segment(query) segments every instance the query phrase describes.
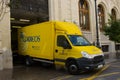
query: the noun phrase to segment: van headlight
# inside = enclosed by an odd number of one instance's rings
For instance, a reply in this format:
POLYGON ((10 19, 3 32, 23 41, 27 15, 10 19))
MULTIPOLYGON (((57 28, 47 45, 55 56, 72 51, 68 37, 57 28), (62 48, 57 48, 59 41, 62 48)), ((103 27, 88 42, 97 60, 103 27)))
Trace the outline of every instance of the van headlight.
POLYGON ((103 57, 104 55, 104 53, 102 51, 100 52, 103 57))
POLYGON ((82 56, 86 58, 92 58, 92 56, 87 53, 88 52, 82 51, 81 52, 82 56))

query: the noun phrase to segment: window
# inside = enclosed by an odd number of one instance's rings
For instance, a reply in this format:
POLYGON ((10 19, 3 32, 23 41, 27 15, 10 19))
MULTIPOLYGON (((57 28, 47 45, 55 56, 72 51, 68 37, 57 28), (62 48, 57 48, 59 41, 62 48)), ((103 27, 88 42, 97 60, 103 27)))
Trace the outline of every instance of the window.
POLYGON ((57 46, 59 46, 63 47, 66 43, 67 46, 69 43, 66 38, 65 36, 59 35, 57 38, 57 46))
POLYGON ((112 20, 116 20, 116 13, 115 9, 112 9, 111 13, 112 19, 112 20))
POLYGON ((109 50, 109 45, 102 45, 102 51, 104 52, 108 52, 109 50))
POLYGON ((98 25, 101 31, 102 31, 105 24, 104 11, 104 10, 103 6, 99 4, 98 7, 98 25))
POLYGON ((68 37, 73 45, 76 46, 90 46, 91 45, 84 37, 77 35, 68 35, 68 37))
POLYGON ((115 46, 116 50, 120 50, 120 44, 118 44, 115 46))
POLYGON ((80 26, 82 30, 90 30, 89 17, 89 11, 88 2, 87 4, 86 0, 80 0, 79 3, 79 16, 80 26))

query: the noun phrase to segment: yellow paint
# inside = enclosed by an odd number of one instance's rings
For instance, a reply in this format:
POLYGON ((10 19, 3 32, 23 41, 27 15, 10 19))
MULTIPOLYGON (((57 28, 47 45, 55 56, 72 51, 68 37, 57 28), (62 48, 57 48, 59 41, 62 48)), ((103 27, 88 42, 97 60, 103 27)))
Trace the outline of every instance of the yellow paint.
POLYGON ((97 77, 104 77, 116 74, 120 74, 120 72, 115 72, 106 74, 104 74, 97 77))
POLYGON ((120 78, 116 79, 119 80, 120 80, 120 78))
POLYGON ((110 67, 120 68, 120 66, 112 66, 110 67))
POLYGON ((106 65, 106 66, 96 73, 90 77, 81 79, 79 80, 93 80, 99 76, 99 74, 100 74, 110 66, 108 65, 106 65))

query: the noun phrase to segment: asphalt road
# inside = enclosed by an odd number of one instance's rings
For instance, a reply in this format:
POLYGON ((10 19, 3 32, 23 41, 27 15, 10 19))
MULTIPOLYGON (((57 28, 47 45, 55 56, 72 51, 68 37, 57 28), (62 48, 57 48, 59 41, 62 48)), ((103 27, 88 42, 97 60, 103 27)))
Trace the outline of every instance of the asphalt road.
POLYGON ((118 61, 108 64, 106 64, 106 66, 100 70, 99 71, 85 72, 78 75, 71 75, 64 70, 57 70, 52 66, 47 67, 43 66, 41 66, 38 62, 36 65, 29 67, 27 67, 22 64, 14 66, 15 67, 11 70, 6 70, 0 71, 0 80, 120 80, 120 61, 118 61))
POLYGON ((108 69, 104 70, 101 74, 96 77, 97 78, 93 80, 120 80, 120 61, 116 61, 118 62, 114 62, 110 64, 109 65, 108 69))

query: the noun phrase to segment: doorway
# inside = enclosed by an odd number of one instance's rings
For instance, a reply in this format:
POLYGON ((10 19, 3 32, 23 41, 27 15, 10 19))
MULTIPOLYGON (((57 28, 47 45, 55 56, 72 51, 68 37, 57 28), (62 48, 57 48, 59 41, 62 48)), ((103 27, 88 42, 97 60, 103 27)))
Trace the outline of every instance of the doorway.
POLYGON ((48 2, 48 0, 11 0, 10 5, 11 3, 10 7, 11 7, 10 11, 11 9, 10 13, 11 11, 11 43, 13 58, 13 64, 15 65, 17 62, 18 57, 16 57, 16 56, 18 52, 18 32, 17 34, 18 29, 26 26, 34 24, 43 22, 48 21, 49 21, 48 2))

